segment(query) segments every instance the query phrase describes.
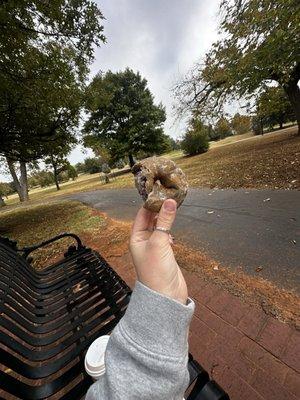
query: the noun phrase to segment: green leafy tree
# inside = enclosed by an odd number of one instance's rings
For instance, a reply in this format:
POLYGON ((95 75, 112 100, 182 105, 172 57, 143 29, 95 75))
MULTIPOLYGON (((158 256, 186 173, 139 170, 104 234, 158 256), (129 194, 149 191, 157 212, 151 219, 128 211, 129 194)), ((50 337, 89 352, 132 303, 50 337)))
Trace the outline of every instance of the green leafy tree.
POLYGON ((225 117, 221 117, 217 122, 214 128, 215 135, 220 139, 223 139, 227 137, 232 135, 232 132, 231 127, 229 122, 225 117))
POLYGON ((163 136, 163 141, 160 147, 160 151, 157 152, 157 154, 160 154, 167 153, 173 150, 176 145, 176 142, 169 136, 165 134, 163 136))
POLYGON ((254 135, 262 135, 264 134, 263 125, 263 120, 260 116, 256 115, 254 115, 251 120, 252 132, 253 130, 254 135))
POLYGON ((134 157, 143 151, 153 153, 159 151, 160 147, 164 140, 163 133, 163 124, 165 120, 165 111, 162 105, 155 105, 153 97, 150 91, 147 87, 147 81, 141 77, 140 73, 135 73, 127 67, 126 71, 114 73, 110 71, 105 74, 99 74, 94 78, 89 87, 86 94, 86 110, 89 114, 89 118, 85 124, 83 132, 85 143, 88 136, 99 142, 99 146, 104 147, 110 154, 112 161, 116 161, 120 158, 129 157, 130 166, 134 164, 134 157))
POLYGON ((54 177, 52 172, 44 170, 40 172, 38 177, 40 185, 42 188, 50 186, 54 184, 54 177))
POLYGON ((101 22, 102 15, 95 2, 88 0, 69 1, 65 0, 47 2, 36 0, 29 2, 18 0, 11 0, 0 3, 0 154, 5 156, 21 201, 28 200, 27 168, 26 164, 43 156, 49 142, 54 143, 57 130, 74 128, 78 119, 79 96, 88 72, 88 64, 93 60, 93 47, 104 40, 101 22), (19 165, 20 176, 17 175, 16 165, 19 165))
POLYGON ((251 117, 246 115, 242 115, 238 113, 236 113, 231 120, 230 124, 235 134, 240 135, 249 132, 251 129, 251 117))
MULTIPOLYGON (((95 1, 87 0, 55 0, 51 1, 33 0, 29 1, 17 0, 10 0, 8 1, 1 1, 0 8, 0 41, 1 45, 0 58, 0 74, 18 80, 24 78, 23 67, 23 60, 26 56, 29 48, 41 49, 44 44, 54 43, 63 47, 67 46, 74 55, 74 60, 77 66, 81 68, 83 73, 85 73, 86 65, 93 60, 93 53, 94 47, 99 45, 106 40, 103 34, 102 15, 95 1)), ((26 77, 26 79, 35 77, 34 72, 26 77)), ((43 65, 46 75, 48 71, 47 65, 43 65)))
POLYGON ((46 187, 54 184, 54 177, 52 172, 44 170, 40 170, 32 173, 30 175, 28 179, 29 187, 36 187, 34 186, 46 187))
POLYGON ((196 65, 190 75, 175 87, 175 93, 179 100, 179 111, 199 109, 202 114, 206 113, 218 112, 229 99, 236 98, 243 98, 254 95, 262 84, 269 81, 276 81, 285 91, 292 106, 297 119, 300 133, 300 90, 298 84, 300 77, 300 60, 299 53, 300 31, 299 0, 222 0, 220 8, 221 21, 220 26, 221 39, 213 44, 204 61, 200 64, 196 65))
POLYGON ((84 147, 91 148, 94 153, 101 161, 101 163, 113 164, 114 161, 113 161, 109 152, 107 148, 100 142, 98 137, 95 135, 87 135, 83 137, 83 143, 84 147))
POLYGON ((273 128, 273 126, 278 124, 281 129, 284 123, 289 121, 293 121, 295 117, 292 106, 288 99, 286 94, 281 87, 267 87, 260 95, 257 100, 256 105, 256 113, 258 117, 262 120, 263 125, 268 127, 273 128))
POLYGON ((71 167, 69 161, 67 160, 67 156, 77 142, 76 138, 68 131, 59 131, 55 137, 55 141, 45 146, 44 153, 47 155, 44 159, 45 164, 52 168, 53 172, 54 179, 57 190, 60 190, 59 181, 60 183, 60 176, 63 172, 68 171, 71 167))
POLYGON ((90 157, 91 158, 86 158, 82 164, 81 170, 83 173, 87 173, 92 174, 102 172, 102 164, 101 160, 97 157, 92 158, 90 157))
POLYGON ((26 73, 31 73, 34 69, 38 73, 41 63, 46 62, 50 71, 47 80, 42 71, 40 78, 16 85, 11 81, 0 82, 0 91, 4 96, 4 104, 1 105, 2 98, 0 102, 0 107, 3 111, 0 115, 0 151, 6 158, 9 169, 15 183, 21 201, 28 200, 27 173, 26 164, 43 156, 48 153, 48 148, 54 146, 61 131, 68 132, 65 137, 70 137, 78 121, 81 98, 81 90, 82 84, 79 80, 79 76, 74 72, 73 57, 69 57, 68 49, 62 49, 51 45, 48 54, 52 54, 53 58, 39 54, 36 57, 35 50, 32 59, 28 53, 28 61, 26 73), (16 164, 20 164, 20 179, 16 173, 16 164))
POLYGON ((67 170, 68 178, 73 180, 74 182, 78 176, 77 170, 76 169, 73 165, 69 164, 67 170))
POLYGON ((13 190, 10 184, 6 182, 0 182, 0 207, 4 206, 5 204, 4 197, 8 198, 8 195, 13 194, 13 190))
POLYGON ((188 130, 183 137, 181 143, 181 147, 185 154, 189 155, 193 155, 200 154, 205 152, 209 149, 209 145, 208 132, 207 127, 203 124, 201 120, 193 118, 190 122, 190 126, 188 130))

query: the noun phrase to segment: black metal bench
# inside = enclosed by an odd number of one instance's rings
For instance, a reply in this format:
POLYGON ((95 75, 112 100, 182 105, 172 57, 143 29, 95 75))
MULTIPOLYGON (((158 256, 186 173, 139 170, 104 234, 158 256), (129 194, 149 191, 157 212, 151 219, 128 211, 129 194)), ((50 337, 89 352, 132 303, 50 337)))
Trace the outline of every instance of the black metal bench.
MULTIPOLYGON (((109 334, 123 315, 130 299, 131 290, 98 253, 84 246, 76 235, 64 234, 35 246, 19 249, 16 243, 0 237, 0 399, 28 399, 32 400, 49 399, 75 400, 83 398, 92 381, 84 369, 84 359, 85 353, 91 342, 101 335, 109 334), (34 250, 67 236, 73 237, 77 242, 77 246, 70 246, 63 260, 40 271, 33 268, 30 264, 30 255, 34 250)), ((214 382, 209 380, 207 372, 190 356, 189 364, 190 378, 189 400, 229 400, 227 394, 214 382)))

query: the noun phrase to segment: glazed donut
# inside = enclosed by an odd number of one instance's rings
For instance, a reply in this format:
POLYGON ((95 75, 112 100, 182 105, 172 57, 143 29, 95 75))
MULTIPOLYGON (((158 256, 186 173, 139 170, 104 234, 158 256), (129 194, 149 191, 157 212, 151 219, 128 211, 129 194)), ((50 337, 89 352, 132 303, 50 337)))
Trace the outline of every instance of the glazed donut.
POLYGON ((181 205, 187 193, 188 185, 186 177, 182 170, 171 160, 164 158, 150 157, 138 162, 131 168, 135 178, 135 185, 144 202, 144 208, 154 212, 159 212, 163 202, 168 198, 174 199, 177 203, 177 208, 181 205))

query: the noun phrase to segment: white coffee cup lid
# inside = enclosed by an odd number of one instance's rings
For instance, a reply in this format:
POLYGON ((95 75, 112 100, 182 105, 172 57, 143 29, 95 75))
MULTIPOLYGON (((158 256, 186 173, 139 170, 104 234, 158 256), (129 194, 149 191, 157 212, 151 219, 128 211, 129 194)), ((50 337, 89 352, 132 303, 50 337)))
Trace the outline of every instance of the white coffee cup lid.
POLYGON ((107 334, 96 339, 90 346, 86 354, 85 359, 85 366, 86 372, 90 375, 94 377, 97 375, 102 374, 105 370, 104 358, 105 352, 109 338, 107 334))

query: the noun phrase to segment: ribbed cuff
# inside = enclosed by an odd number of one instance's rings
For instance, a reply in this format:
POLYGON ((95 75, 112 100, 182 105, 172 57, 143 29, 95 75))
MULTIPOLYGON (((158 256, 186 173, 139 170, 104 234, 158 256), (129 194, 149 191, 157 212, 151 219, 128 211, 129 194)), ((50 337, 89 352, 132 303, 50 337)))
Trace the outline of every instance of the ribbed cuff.
POLYGON ((187 349, 188 328, 192 318, 195 306, 193 301, 189 299, 188 304, 184 305, 176 301, 150 289, 141 283, 137 282, 133 291, 129 305, 125 314, 120 323, 122 328, 133 341, 138 345, 151 352, 173 357, 181 357, 186 353, 187 349))

